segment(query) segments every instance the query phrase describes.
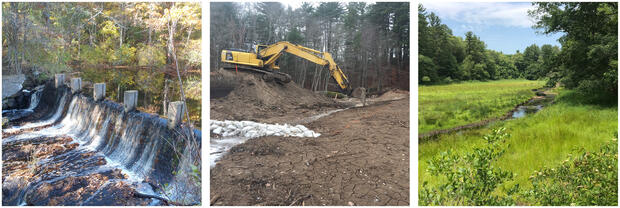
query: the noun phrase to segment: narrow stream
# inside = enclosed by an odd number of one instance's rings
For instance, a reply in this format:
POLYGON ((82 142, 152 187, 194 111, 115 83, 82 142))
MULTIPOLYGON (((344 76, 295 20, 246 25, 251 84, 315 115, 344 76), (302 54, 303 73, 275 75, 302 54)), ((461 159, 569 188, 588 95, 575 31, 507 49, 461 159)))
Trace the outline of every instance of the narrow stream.
POLYGON ((488 126, 495 122, 499 120, 516 119, 522 118, 530 114, 536 113, 543 109, 545 106, 551 104, 555 98, 557 94, 546 91, 547 89, 537 89, 534 91, 538 91, 542 92, 542 95, 538 95, 534 97, 528 101, 516 107, 512 110, 508 112, 503 116, 496 119, 485 120, 483 121, 471 123, 447 129, 436 130, 422 134, 418 134, 418 139, 422 142, 438 138, 437 136, 443 134, 456 133, 458 134, 469 129, 482 127, 483 126, 488 126), (546 90, 544 91, 539 91, 541 90, 546 90))
POLYGON ((512 117, 513 118, 520 118, 524 117, 528 114, 531 114, 536 113, 541 110, 542 110, 543 106, 544 105, 537 105, 533 106, 520 106, 513 112, 512 117))

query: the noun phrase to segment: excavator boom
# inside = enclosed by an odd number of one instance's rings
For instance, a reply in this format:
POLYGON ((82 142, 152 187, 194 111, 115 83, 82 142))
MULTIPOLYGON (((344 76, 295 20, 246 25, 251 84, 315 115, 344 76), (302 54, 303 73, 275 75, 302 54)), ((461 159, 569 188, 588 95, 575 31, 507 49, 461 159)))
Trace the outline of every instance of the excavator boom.
MULTIPOLYGON (((265 73, 272 73, 279 68, 277 61, 285 52, 307 60, 314 63, 328 68, 333 79, 335 80, 342 91, 350 95, 350 91, 351 91, 347 77, 337 65, 329 52, 322 52, 299 45, 284 41, 269 45, 258 45, 254 53, 241 51, 227 50, 223 50, 221 60, 224 64, 225 63, 250 67, 261 70, 265 73)), ((290 82, 290 76, 287 75, 290 82)))

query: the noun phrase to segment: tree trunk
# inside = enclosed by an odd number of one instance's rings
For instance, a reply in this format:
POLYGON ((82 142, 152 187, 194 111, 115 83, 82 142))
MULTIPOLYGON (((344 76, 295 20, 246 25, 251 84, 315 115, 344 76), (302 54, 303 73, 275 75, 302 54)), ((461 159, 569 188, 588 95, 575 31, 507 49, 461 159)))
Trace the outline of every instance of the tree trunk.
POLYGON ((162 106, 163 110, 163 115, 167 115, 168 106, 168 102, 169 98, 168 95, 169 87, 168 82, 169 84, 169 77, 166 73, 166 75, 164 75, 164 87, 163 104, 162 106))
POLYGON ((149 27, 148 30, 148 42, 147 42, 150 47, 152 40, 152 31, 153 31, 151 27, 149 27))
MULTIPOLYGON (((188 35, 186 41, 186 46, 184 47, 188 47, 189 45, 190 38, 192 31, 193 28, 190 26, 188 31, 188 35)), ((186 67, 184 67, 184 73, 186 73, 190 65, 188 64, 190 63, 185 63, 186 67)))
POLYGON ((121 97, 120 89, 121 87, 120 80, 117 86, 117 102, 121 102, 120 95, 121 97))
POLYGON ((324 91, 328 91, 327 90, 329 79, 331 77, 331 73, 330 75, 329 71, 325 71, 327 72, 324 80, 324 91))

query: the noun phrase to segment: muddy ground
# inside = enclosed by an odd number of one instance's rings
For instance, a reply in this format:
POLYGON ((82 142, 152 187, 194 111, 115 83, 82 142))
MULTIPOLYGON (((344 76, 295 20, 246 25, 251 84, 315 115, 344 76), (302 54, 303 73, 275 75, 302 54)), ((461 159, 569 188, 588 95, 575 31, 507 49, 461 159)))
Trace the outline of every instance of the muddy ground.
MULTIPOLYGON (((370 99, 370 106, 353 108, 335 113, 303 125, 310 129, 322 133, 319 138, 265 137, 251 139, 245 143, 236 146, 211 169, 211 205, 405 205, 409 205, 409 94, 404 91, 394 91, 389 94, 370 99)), ((253 108, 248 112, 243 112, 241 107, 236 114, 235 120, 250 120, 242 116, 248 116, 260 122, 279 120, 285 122, 287 118, 299 118, 338 108, 332 106, 342 106, 342 103, 323 97, 318 102, 333 103, 325 106, 305 107, 294 107, 293 101, 285 111, 273 110, 258 114, 253 108)), ((227 112, 217 112, 218 100, 212 98, 211 119, 222 119, 227 117, 227 112)), ((220 98, 219 103, 230 102, 225 98, 220 98)), ((346 102, 356 102, 351 99, 346 102)), ((298 99, 303 103, 305 99, 298 99)))

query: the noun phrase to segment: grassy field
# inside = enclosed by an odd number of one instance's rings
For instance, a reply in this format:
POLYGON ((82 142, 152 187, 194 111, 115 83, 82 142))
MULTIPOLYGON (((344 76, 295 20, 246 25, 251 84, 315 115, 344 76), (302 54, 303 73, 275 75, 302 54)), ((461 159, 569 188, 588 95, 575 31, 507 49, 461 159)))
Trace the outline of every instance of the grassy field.
POLYGON ((544 85, 544 81, 514 80, 498 80, 500 81, 478 82, 468 82, 456 84, 431 86, 419 86, 419 106, 418 110, 419 120, 419 134, 425 133, 434 130, 446 129, 501 116, 519 104, 534 96, 532 89, 539 88, 544 85))
POLYGON ((511 186, 516 183, 525 188, 529 185, 528 178, 537 170, 547 167, 555 167, 567 158, 569 154, 576 153, 579 148, 587 150, 596 150, 603 144, 611 140, 617 132, 618 125, 617 106, 605 106, 591 105, 580 103, 581 98, 574 92, 566 90, 559 90, 559 95, 554 104, 545 108, 536 114, 530 114, 523 118, 497 122, 486 128, 445 135, 441 135, 439 139, 419 144, 419 185, 426 181, 432 186, 445 179, 435 177, 426 172, 428 160, 438 153, 452 149, 460 153, 470 151, 475 146, 484 143, 482 136, 490 132, 491 128, 502 126, 512 135, 507 141, 510 145, 506 153, 496 163, 499 167, 504 168, 517 174, 514 181, 507 183, 506 187, 511 186))

